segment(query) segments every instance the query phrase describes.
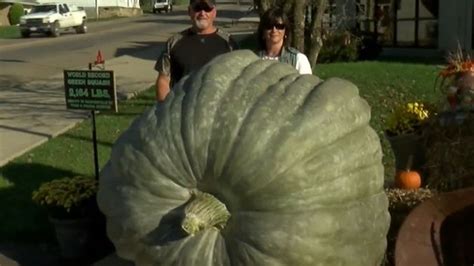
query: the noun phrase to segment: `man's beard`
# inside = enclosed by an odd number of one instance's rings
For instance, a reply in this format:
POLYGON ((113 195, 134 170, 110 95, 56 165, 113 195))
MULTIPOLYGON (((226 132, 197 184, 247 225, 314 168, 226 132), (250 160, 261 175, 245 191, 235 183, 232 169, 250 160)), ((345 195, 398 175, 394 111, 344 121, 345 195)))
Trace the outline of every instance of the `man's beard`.
POLYGON ((203 30, 208 28, 210 23, 209 22, 209 21, 204 19, 200 20, 201 19, 196 19, 195 21, 195 25, 197 29, 203 30))

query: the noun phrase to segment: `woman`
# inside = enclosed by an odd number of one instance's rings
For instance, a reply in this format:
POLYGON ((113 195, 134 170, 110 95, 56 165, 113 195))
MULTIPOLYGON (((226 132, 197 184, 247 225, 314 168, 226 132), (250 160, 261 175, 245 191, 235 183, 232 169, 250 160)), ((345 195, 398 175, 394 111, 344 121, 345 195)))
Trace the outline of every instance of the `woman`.
POLYGON ((263 59, 270 60, 279 60, 277 61, 288 63, 294 66, 300 74, 312 74, 312 70, 308 58, 296 49, 288 46, 289 21, 288 18, 281 8, 270 8, 261 17, 257 33, 259 37, 258 40, 258 48, 259 50, 257 54, 263 59))

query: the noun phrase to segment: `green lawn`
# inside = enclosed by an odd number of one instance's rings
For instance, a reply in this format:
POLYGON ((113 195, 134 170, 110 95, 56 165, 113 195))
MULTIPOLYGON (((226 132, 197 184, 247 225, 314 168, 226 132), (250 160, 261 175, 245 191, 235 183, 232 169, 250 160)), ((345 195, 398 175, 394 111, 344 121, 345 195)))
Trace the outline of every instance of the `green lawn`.
POLYGON ((395 172, 393 155, 388 142, 384 136, 384 120, 392 109, 393 105, 397 102, 410 100, 411 101, 418 100, 436 103, 439 101, 440 97, 439 91, 434 89, 434 84, 438 69, 437 65, 433 64, 426 64, 412 63, 365 61, 367 62, 343 63, 321 64, 317 66, 314 73, 324 79, 331 77, 340 77, 351 81, 358 86, 361 96, 367 100, 371 107, 372 113, 371 125, 377 132, 381 139, 382 146, 384 153, 385 177, 387 182, 393 181, 395 172))
MULTIPOLYGON (((9 240, 22 241, 50 241, 53 235, 44 210, 31 202, 31 193, 41 182, 59 177, 77 175, 93 175, 93 164, 91 136, 91 121, 85 121, 73 129, 62 135, 29 152, 0 169, 0 242, 9 240)), ((394 176, 393 157, 387 142, 383 136, 383 121, 395 99, 410 97, 412 99, 437 100, 437 94, 433 88, 437 69, 435 65, 428 65, 409 63, 375 62, 340 63, 319 65, 315 68, 315 73, 324 79, 332 77, 340 77, 350 80, 359 87, 361 95, 368 101, 372 108, 372 118, 371 123, 381 137, 384 153, 384 163, 386 167, 386 180, 390 181, 394 176)), ((104 165, 108 158, 112 146, 116 138, 124 131, 135 117, 153 104, 154 100, 153 90, 150 89, 136 98, 125 102, 121 102, 119 106, 120 113, 102 113, 97 117, 100 166, 104 165)))
POLYGON ((9 39, 20 38, 21 36, 20 31, 18 26, 0 26, 0 39, 9 39))
MULTIPOLYGON (((38 187, 41 182, 66 176, 83 175, 94 175, 91 133, 91 121, 85 121, 63 135, 53 139, 13 161, 0 169, 0 242, 11 240, 20 241, 49 241, 53 235, 43 209, 31 203, 31 192, 38 187)), ((97 126, 98 148, 100 163, 101 167, 107 161, 113 142, 129 125, 133 118, 152 105, 154 101, 154 95, 151 89, 136 98, 125 102, 119 102, 119 113, 103 113, 97 116, 96 122, 97 126)))

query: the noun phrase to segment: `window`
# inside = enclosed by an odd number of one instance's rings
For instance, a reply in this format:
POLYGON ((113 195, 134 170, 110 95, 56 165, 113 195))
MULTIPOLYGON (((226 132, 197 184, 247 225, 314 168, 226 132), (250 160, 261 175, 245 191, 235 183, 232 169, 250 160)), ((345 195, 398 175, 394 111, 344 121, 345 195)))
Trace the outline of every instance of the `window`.
POLYGON ((34 6, 31 11, 30 13, 36 13, 45 12, 56 11, 56 5, 42 5, 38 6, 34 6))
POLYGON ((63 14, 67 12, 66 8, 61 4, 60 6, 59 4, 59 10, 61 14, 63 14))
POLYGON ((366 17, 359 24, 359 29, 363 31, 372 33, 377 35, 380 42, 385 46, 408 47, 422 47, 433 48, 437 46, 438 32, 438 10, 439 0, 358 0, 356 10, 360 12, 365 12, 365 14, 359 13, 359 17, 366 17))
POLYGON ((324 13, 322 21, 323 27, 326 28, 332 29, 336 27, 337 25, 337 18, 335 14, 337 14, 336 11, 336 0, 329 0, 327 4, 329 4, 328 5, 324 13))

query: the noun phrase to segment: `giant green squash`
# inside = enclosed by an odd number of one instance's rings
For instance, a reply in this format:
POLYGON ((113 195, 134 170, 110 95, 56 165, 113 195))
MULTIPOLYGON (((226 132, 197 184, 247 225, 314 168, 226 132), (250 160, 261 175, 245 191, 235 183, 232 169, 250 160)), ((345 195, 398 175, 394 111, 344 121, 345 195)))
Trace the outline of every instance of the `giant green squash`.
POLYGON ((114 144, 110 160, 101 173, 98 197, 99 206, 107 218, 108 235, 115 245, 119 256, 134 261, 136 265, 180 265, 187 266, 228 265, 250 265, 329 266, 333 265, 368 266, 379 265, 384 255, 389 219, 386 196, 383 190, 383 171, 380 139, 369 125, 370 107, 358 94, 358 89, 350 82, 335 77, 324 81, 312 75, 299 75, 293 67, 283 63, 261 60, 249 51, 236 51, 216 58, 200 70, 179 82, 164 103, 159 103, 135 120, 128 130, 114 144))

